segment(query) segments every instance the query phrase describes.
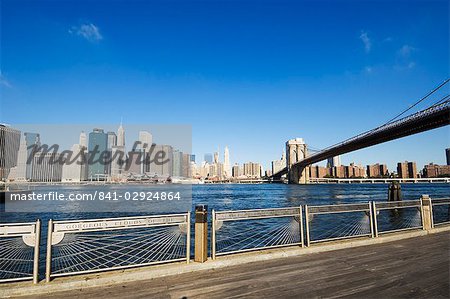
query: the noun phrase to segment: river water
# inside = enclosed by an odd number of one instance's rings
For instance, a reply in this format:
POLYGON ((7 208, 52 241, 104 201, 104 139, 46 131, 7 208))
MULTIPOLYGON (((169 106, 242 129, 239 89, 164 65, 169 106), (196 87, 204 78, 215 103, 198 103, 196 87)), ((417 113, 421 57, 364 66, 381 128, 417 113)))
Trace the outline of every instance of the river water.
MULTIPOLYGON (((226 210, 290 207, 308 204, 313 205, 355 203, 373 201, 387 201, 388 184, 321 184, 299 185, 273 184, 205 184, 205 185, 192 185, 192 212, 196 204, 207 204, 209 210, 213 209, 217 211, 226 210)), ((121 212, 121 208, 114 212, 104 213, 100 208, 94 212, 80 213, 70 207, 71 203, 55 206, 52 212, 38 213, 28 212, 0 213, 0 223, 34 221, 39 217, 44 223, 51 218, 55 220, 100 218, 107 217, 116 217, 149 214, 147 213, 137 213, 121 212)), ((422 194, 428 194, 433 198, 450 196, 450 184, 430 184, 421 183, 417 184, 402 184, 403 200, 419 199, 422 194)), ((73 192, 74 188, 80 190, 80 186, 44 186, 37 189, 50 190, 66 193, 73 192)), ((130 185, 119 187, 128 191, 145 191, 147 187, 143 185, 130 185)), ((82 187, 81 188, 94 188, 105 191, 118 188, 113 185, 106 186, 82 187)), ((173 206, 174 211, 166 210, 165 213, 178 212, 184 212, 189 209, 184 204, 183 211, 176 211, 177 207, 173 206)))

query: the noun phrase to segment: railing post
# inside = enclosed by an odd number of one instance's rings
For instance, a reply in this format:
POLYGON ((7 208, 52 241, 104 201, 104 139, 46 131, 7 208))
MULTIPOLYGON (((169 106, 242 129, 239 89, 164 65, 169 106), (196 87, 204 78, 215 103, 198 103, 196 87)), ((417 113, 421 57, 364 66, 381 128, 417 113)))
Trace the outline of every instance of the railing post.
POLYGON ((369 200, 368 204, 369 208, 369 221, 371 236, 371 238, 374 238, 375 236, 374 230, 373 215, 373 211, 372 204, 369 200))
POLYGON ((207 209, 207 205, 197 205, 195 208, 195 254, 194 261, 204 263, 207 259, 208 243, 207 245, 208 231, 208 225, 207 220, 208 216, 207 209))
POLYGON ((37 219, 36 223, 35 232, 35 239, 34 250, 33 269, 33 283, 37 285, 39 278, 39 256, 40 250, 39 252, 40 246, 40 240, 41 224, 41 220, 37 219))
POLYGON ((308 207, 309 206, 305 205, 305 217, 306 233, 306 246, 309 247, 310 245, 310 237, 309 222, 309 218, 308 207))
POLYGON ((212 234, 211 243, 211 256, 214 261, 216 258, 216 230, 215 211, 213 208, 212 213, 212 229, 211 236, 212 234))
POLYGON ((378 233, 377 216, 376 204, 373 200, 372 205, 372 209, 373 217, 372 219, 373 223, 372 223, 374 231, 374 237, 378 237, 378 233))
POLYGON ((430 230, 434 227, 433 218, 432 207, 431 198, 427 195, 422 195, 421 198, 421 207, 422 221, 423 229, 426 230, 430 230))
POLYGON ((51 218, 48 223, 47 245, 46 258, 46 282, 50 282, 51 268, 52 248, 52 239, 53 225, 53 221, 51 218))
POLYGON ((305 247, 304 237, 303 220, 302 210, 302 206, 300 206, 299 209, 299 216, 300 232, 300 236, 301 244, 302 248, 305 247))
POLYGON ((190 262, 190 256, 191 238, 191 213, 189 210, 187 213, 187 218, 186 243, 186 261, 188 265, 190 262))

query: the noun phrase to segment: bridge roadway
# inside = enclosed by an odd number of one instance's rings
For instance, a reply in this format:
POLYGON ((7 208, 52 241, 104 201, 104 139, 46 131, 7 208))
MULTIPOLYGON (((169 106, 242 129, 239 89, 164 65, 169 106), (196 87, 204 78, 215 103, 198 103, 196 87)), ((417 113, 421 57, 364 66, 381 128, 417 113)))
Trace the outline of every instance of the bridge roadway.
POLYGON ((29 297, 31 298, 193 298, 301 298, 324 297, 385 298, 411 297, 432 298, 450 298, 450 292, 450 253, 450 234, 449 231, 380 244, 264 261, 171 276, 149 280, 115 285, 106 287, 94 288, 29 297))

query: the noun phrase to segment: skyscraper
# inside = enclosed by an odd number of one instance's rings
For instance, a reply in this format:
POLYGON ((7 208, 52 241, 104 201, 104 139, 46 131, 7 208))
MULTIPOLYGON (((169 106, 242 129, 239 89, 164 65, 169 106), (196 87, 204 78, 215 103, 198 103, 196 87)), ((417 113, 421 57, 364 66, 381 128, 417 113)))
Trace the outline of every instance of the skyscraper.
MULTIPOLYGON (((25 135, 21 138, 18 155, 16 171, 14 177, 15 180, 20 181, 26 181, 27 179, 27 159, 28 161, 27 145, 25 135)), ((12 174, 12 170, 10 174, 11 176, 12 174)), ((31 166, 30 169, 31 171, 31 166)))
POLYGON ((27 152, 27 157, 26 174, 25 178, 27 180, 31 179, 32 167, 32 156, 34 155, 34 151, 36 150, 34 146, 39 146, 41 145, 40 138, 40 134, 38 133, 34 133, 26 132, 25 134, 24 132, 26 142, 27 152))
POLYGON ((232 176, 231 169, 230 161, 229 156, 229 150, 227 145, 224 150, 224 176, 225 178, 230 177, 232 176))
POLYGON ((107 146, 108 150, 112 150, 112 147, 117 145, 117 135, 113 132, 107 132, 108 137, 107 146))
POLYGON ((62 182, 79 182, 86 179, 85 173, 86 174, 85 168, 86 166, 85 148, 79 144, 74 144, 71 149, 72 153, 71 161, 66 161, 62 167, 62 182), (75 161, 75 156, 77 158, 75 161))
POLYGON ((141 143, 139 148, 147 148, 147 152, 148 150, 152 144, 152 135, 150 132, 146 131, 140 131, 139 134, 139 140, 141 143))
POLYGON ((173 176, 176 177, 181 177, 182 175, 182 167, 183 153, 178 150, 174 150, 173 153, 173 176))
POLYGON ((219 152, 215 152, 214 155, 214 162, 215 164, 219 163, 219 152))
POLYGON ((327 159, 327 167, 337 167, 341 166, 341 164, 340 155, 330 158, 327 159))
POLYGON ((88 168, 88 178, 90 179, 103 178, 107 173, 107 169, 104 161, 100 160, 105 157, 104 152, 107 152, 108 136, 102 129, 94 128, 93 132, 89 133, 88 154, 89 163, 88 168))
POLYGON ((122 125, 122 121, 118 129, 117 138, 117 146, 121 146, 124 147, 125 145, 125 131, 122 125))
POLYGON ((80 146, 82 146, 86 148, 87 148, 87 137, 85 132, 83 130, 80 134, 79 141, 80 146))
POLYGON ((21 133, 20 131, 4 125, 0 125, 0 180, 6 179, 8 177, 10 169, 16 166, 17 162, 18 152, 20 144, 21 133))

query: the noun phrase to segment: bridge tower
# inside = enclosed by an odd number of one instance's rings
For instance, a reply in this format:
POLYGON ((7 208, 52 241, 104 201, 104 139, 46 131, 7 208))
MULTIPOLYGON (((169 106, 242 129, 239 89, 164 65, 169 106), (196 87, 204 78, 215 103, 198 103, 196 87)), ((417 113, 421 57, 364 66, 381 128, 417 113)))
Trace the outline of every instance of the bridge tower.
POLYGON ((298 184, 305 184, 309 183, 309 172, 307 168, 302 168, 294 164, 306 158, 307 156, 307 146, 302 138, 297 138, 286 141, 286 161, 288 172, 288 179, 289 183, 298 184))

